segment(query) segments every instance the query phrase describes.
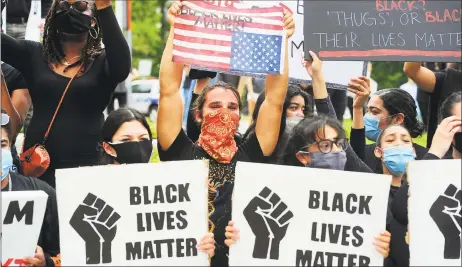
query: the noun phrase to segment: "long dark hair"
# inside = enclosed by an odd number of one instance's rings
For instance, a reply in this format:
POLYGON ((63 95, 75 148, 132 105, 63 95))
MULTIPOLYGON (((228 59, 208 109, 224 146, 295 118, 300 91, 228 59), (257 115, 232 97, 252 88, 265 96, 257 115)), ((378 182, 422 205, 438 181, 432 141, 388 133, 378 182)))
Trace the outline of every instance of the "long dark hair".
MULTIPOLYGON (((124 123, 133 121, 137 121, 141 123, 145 127, 148 132, 150 139, 152 139, 152 133, 150 127, 145 118, 141 113, 134 109, 130 108, 120 108, 110 113, 105 122, 102 128, 102 140, 105 142, 112 142, 113 136, 124 123)), ((103 164, 108 164, 113 163, 113 158, 107 155, 103 148, 101 148, 102 151, 101 160, 103 164)))
POLYGON ((326 126, 329 126, 336 130, 338 134, 338 138, 345 138, 345 132, 342 126, 336 118, 332 118, 328 116, 322 115, 312 115, 305 118, 296 125, 293 130, 291 137, 288 142, 287 146, 284 153, 283 162, 284 165, 295 166, 303 166, 303 164, 297 159, 296 155, 299 150, 303 147, 309 144, 316 142, 316 138, 320 139, 322 137, 319 135, 325 135, 324 131, 326 126))
MULTIPOLYGON (((60 42, 60 38, 56 22, 53 21, 57 11, 58 3, 63 0, 54 0, 50 9, 46 17, 44 29, 43 42, 43 58, 50 64, 55 64, 61 61, 65 56, 60 42)), ((93 0, 88 2, 91 6, 93 15, 97 21, 95 27, 99 33, 96 39, 92 38, 88 32, 87 41, 83 49, 81 61, 83 64, 82 73, 92 61, 95 58, 102 53, 103 49, 101 46, 102 38, 102 34, 96 12, 96 6, 93 0)))
POLYGON ((455 92, 448 96, 441 105, 439 117, 440 115, 440 121, 444 119, 453 115, 452 110, 454 105, 461 102, 462 94, 462 93, 460 90, 459 92, 455 92))
POLYGON ((409 132, 412 138, 415 138, 421 135, 425 131, 425 126, 422 122, 418 120, 417 115, 417 107, 413 98, 407 91, 400 89, 394 88, 389 89, 384 89, 376 92, 375 95, 379 96, 383 102, 383 106, 388 112, 390 116, 393 116, 402 113, 404 116, 404 121, 403 125, 409 132))
MULTIPOLYGON (((305 108, 304 115, 307 116, 313 113, 313 102, 311 97, 297 85, 289 85, 283 107, 283 115, 281 118, 280 131, 279 138, 283 134, 285 129, 286 123, 286 116, 284 115, 286 111, 289 107, 291 103, 291 99, 296 96, 302 96, 305 102, 305 108)), ((255 132, 257 119, 261 106, 265 99, 265 94, 266 93, 262 92, 257 99, 254 110, 252 116, 252 124, 248 128, 246 132, 243 137, 244 140, 248 138, 252 134, 255 132)))

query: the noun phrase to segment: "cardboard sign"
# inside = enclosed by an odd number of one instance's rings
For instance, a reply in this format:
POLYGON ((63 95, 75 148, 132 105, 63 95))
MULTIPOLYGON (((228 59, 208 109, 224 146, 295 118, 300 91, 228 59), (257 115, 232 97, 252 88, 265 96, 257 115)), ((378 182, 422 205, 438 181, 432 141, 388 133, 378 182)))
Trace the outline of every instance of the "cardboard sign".
POLYGON ((305 41, 308 47, 319 54, 323 60, 351 60, 392 61, 461 62, 462 52, 461 53, 462 43, 461 18, 462 12, 460 0, 350 0, 328 0, 324 1, 316 0, 306 0, 304 4, 305 17, 304 26, 305 41))
MULTIPOLYGON (((282 1, 284 7, 292 11, 296 26, 294 34, 288 41, 289 65, 289 75, 291 82, 311 84, 311 79, 301 62, 303 52, 304 50, 307 54, 309 49, 315 50, 305 44, 303 31, 304 19, 303 0, 299 0, 295 1, 282 1)), ((337 89, 345 89, 351 77, 355 77, 366 74, 367 66, 366 62, 358 62, 338 61, 334 62, 330 61, 325 61, 323 64, 323 72, 328 88, 337 89)), ((253 6, 264 7, 272 6, 278 4, 278 2, 268 1, 244 0, 242 3, 253 6)), ((264 74, 247 73, 227 71, 226 73, 242 76, 266 77, 264 74)), ((224 72, 217 69, 193 66, 193 68, 220 72, 224 72)), ((222 4, 227 1, 214 1, 222 4)))
POLYGON ((59 170, 56 174, 58 207, 59 214, 62 266, 108 265, 113 266, 209 266, 208 255, 199 251, 196 247, 202 237, 208 232, 207 187, 208 169, 204 161, 180 161, 167 163, 149 164, 116 165, 59 170))
POLYGON ((461 260, 461 200, 462 193, 461 178, 461 160, 436 160, 434 161, 414 161, 408 164, 408 176, 410 185, 409 190, 408 210, 410 238, 410 266, 460 266, 461 260))
POLYGON ((238 162, 236 169, 232 217, 236 227, 240 229, 240 240, 230 248, 230 266, 383 266, 383 257, 372 245, 373 238, 385 230, 387 203, 391 180, 390 176, 374 174, 261 164, 244 163, 238 162))
POLYGON ((48 196, 44 191, 11 191, 11 192, 1 192, 2 218, 1 239, 2 249, 1 258, 2 266, 19 266, 24 264, 23 259, 34 255, 43 222, 48 196))

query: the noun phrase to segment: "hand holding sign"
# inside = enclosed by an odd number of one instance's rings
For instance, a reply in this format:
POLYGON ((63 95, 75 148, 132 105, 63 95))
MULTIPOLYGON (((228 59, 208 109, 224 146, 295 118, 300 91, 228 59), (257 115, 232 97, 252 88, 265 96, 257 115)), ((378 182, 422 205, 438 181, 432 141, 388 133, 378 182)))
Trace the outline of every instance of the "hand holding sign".
POLYGON ((441 232, 444 236, 445 241, 444 254, 444 259, 460 259, 461 253, 461 236, 462 212, 461 203, 462 191, 452 184, 450 184, 447 188, 443 195, 439 196, 430 209, 430 215, 435 222, 441 232))
POLYGON ((173 26, 175 21, 175 17, 180 14, 182 5, 183 4, 179 1, 177 1, 172 4, 168 11, 168 20, 171 26, 173 26))
POLYGON ((43 249, 39 246, 37 246, 36 249, 34 256, 35 257, 30 257, 25 259, 24 261, 33 266, 45 266, 46 263, 44 254, 43 249))
POLYGON ((287 38, 290 38, 293 34, 295 31, 295 23, 294 21, 292 12, 286 9, 284 9, 284 16, 283 25, 285 30, 286 28, 287 32, 287 38))
POLYGON ((310 76, 311 77, 313 77, 313 75, 317 75, 318 73, 322 73, 322 62, 313 51, 309 51, 309 55, 311 56, 311 60, 306 60, 304 57, 304 53, 302 56, 302 64, 305 69, 310 76))
POLYGON ((78 206, 71 219, 70 220, 70 224, 86 243, 86 252, 87 264, 112 263, 111 250, 111 244, 116 234, 117 229, 116 222, 120 219, 120 215, 110 206, 106 204, 103 200, 90 193, 88 193, 82 204, 78 206))
POLYGON ((279 196, 271 191, 269 188, 266 187, 260 192, 259 196, 254 197, 243 211, 244 216, 249 224, 256 237, 253 254, 253 258, 267 259, 268 249, 270 249, 270 259, 279 259, 279 245, 286 233, 290 221, 293 217, 292 213, 284 202, 282 202, 279 196), (263 224, 267 227, 262 227, 263 224))

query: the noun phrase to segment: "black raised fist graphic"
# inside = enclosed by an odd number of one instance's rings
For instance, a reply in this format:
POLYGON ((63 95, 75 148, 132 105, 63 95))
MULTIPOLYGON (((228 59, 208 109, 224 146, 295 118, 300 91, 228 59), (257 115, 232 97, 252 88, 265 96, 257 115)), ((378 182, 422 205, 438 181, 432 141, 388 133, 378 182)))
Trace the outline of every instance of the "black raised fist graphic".
POLYGON ((120 215, 114 211, 112 207, 108 205, 101 199, 90 193, 88 193, 82 204, 79 205, 75 211, 69 223, 85 242, 86 250, 86 264, 112 263, 111 248, 111 244, 116 234, 117 229, 116 222, 120 219, 120 215))
POLYGON ((429 212, 445 239, 444 256, 445 259, 460 259, 461 253, 461 232, 462 218, 461 201, 462 191, 452 184, 450 184, 447 188, 443 195, 439 196, 431 207, 429 212))
POLYGON ((289 225, 289 221, 293 218, 292 212, 288 210, 287 204, 283 203, 278 195, 272 192, 269 188, 265 187, 258 196, 254 197, 243 211, 244 216, 249 224, 255 236, 255 241, 253 253, 253 258, 266 259, 268 258, 268 249, 270 253, 269 259, 279 260, 279 246, 282 239, 284 238, 289 225))

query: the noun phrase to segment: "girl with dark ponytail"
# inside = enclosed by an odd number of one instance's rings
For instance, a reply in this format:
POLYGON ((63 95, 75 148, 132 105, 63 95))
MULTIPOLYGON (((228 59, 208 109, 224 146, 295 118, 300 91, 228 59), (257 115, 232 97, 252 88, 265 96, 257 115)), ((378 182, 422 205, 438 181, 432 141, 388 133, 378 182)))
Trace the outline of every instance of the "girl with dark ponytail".
MULTIPOLYGON (((366 77, 360 77, 351 79, 348 90, 356 95, 353 104, 353 121, 351 135, 351 145, 359 157, 376 173, 383 173, 381 161, 374 156, 374 152, 375 144, 366 145, 365 138, 375 142, 383 130, 387 127, 394 124, 401 125, 407 129, 411 137, 415 138, 421 135, 425 130, 424 124, 418 120, 417 109, 415 101, 409 93, 404 90, 394 88, 377 91, 370 99, 367 105, 367 111, 365 116, 363 116, 363 106, 368 101, 370 93, 370 80, 366 77)), ((417 161, 427 154, 428 149, 414 143, 413 144, 417 157, 417 161)))

